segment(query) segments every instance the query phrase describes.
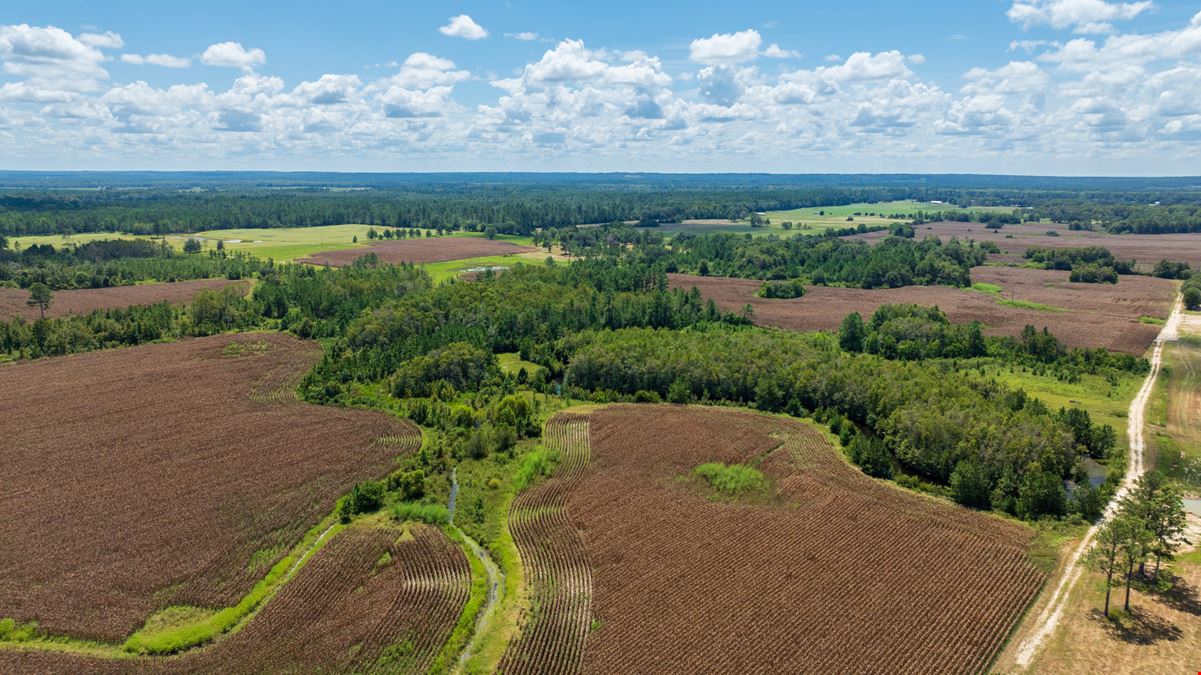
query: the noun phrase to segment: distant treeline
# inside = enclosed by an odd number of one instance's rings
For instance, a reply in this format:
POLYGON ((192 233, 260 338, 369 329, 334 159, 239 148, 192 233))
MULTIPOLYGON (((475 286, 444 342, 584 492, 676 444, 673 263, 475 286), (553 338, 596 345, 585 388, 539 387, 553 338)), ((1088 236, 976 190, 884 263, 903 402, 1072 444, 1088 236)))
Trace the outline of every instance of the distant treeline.
POLYGON ((24 288, 40 283, 52 290, 60 290, 122 286, 148 281, 169 282, 210 278, 240 279, 249 277, 258 270, 260 262, 244 254, 215 252, 204 255, 178 253, 166 244, 145 240, 100 240, 79 245, 56 248, 52 245, 32 245, 18 252, 5 248, 0 240, 0 287, 13 286, 24 288))
MULTIPOLYGON (((478 229, 491 225, 501 232, 528 234, 539 228, 618 221, 673 222, 693 218, 740 218, 764 211, 910 199, 966 206, 1026 206, 1021 213, 976 214, 969 217, 1000 225, 1032 217, 1048 217, 1085 226, 1137 232, 1194 231, 1200 227, 1201 181, 1189 179, 1101 179, 976 176, 834 176, 606 174, 347 174, 200 173, 38 174, 0 172, 0 234, 19 235, 119 231, 144 235, 253 227, 300 227, 352 223, 391 227, 478 229)), ((921 216, 963 218, 963 213, 931 214, 921 216)))

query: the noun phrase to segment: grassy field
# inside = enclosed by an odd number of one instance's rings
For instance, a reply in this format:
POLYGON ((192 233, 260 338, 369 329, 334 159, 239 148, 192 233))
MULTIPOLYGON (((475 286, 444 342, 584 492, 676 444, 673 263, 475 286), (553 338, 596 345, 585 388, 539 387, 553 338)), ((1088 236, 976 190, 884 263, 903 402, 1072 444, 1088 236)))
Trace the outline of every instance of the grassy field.
POLYGON ((1118 446, 1124 450, 1129 445, 1126 438, 1127 414, 1129 405, 1141 384, 1144 377, 1127 373, 1118 378, 1116 385, 1112 385, 1103 377, 1095 375, 1083 375, 1078 383, 1063 382, 1052 377, 1035 375, 1029 371, 1007 367, 991 367, 987 372, 989 376, 995 377, 1009 386, 1025 390, 1027 394, 1040 400, 1053 410, 1057 410, 1061 407, 1077 407, 1088 411, 1094 422, 1113 426, 1118 435, 1118 446))
POLYGON ((1163 374, 1159 381, 1149 416, 1151 445, 1155 451, 1157 467, 1172 476, 1185 481, 1193 492, 1201 491, 1201 336, 1188 336, 1177 342, 1170 342, 1165 349, 1163 374))
POLYGON ((771 221, 771 229, 780 229, 781 222, 788 221, 795 223, 793 232, 815 233, 830 229, 853 227, 863 224, 870 226, 886 226, 896 222, 904 222, 920 212, 954 211, 965 212, 1012 212, 1012 207, 974 207, 970 209, 962 209, 952 204, 938 204, 905 200, 879 203, 859 203, 840 206, 817 207, 768 212, 764 215, 771 221))
POLYGON ((518 264, 537 265, 545 265, 545 255, 541 253, 523 254, 470 258, 424 264, 423 266, 431 276, 434 282, 438 283, 453 278, 470 271, 482 271, 476 268, 510 268, 518 264))

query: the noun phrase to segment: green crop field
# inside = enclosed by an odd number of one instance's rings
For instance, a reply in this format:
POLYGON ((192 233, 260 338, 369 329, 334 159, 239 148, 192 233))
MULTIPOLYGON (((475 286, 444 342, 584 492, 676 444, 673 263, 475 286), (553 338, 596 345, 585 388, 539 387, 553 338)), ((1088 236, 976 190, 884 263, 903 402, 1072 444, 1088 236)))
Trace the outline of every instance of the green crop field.
POLYGON ((794 223, 793 232, 812 233, 848 227, 855 227, 861 224, 869 226, 885 226, 898 222, 905 222, 919 213, 951 211, 968 212, 1011 212, 1011 207, 975 207, 963 209, 953 204, 922 202, 904 200, 875 203, 858 203, 840 206, 816 207, 767 212, 764 216, 770 220, 770 229, 781 229, 780 224, 786 221, 794 223))

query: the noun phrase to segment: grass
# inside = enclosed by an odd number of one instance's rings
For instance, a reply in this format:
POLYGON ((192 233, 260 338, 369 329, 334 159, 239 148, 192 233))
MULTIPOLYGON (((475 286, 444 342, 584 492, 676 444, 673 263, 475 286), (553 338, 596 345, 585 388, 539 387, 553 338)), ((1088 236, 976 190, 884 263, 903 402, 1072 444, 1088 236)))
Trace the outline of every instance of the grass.
POLYGON ((795 223, 793 232, 806 233, 819 233, 824 230, 856 227, 861 223, 869 226, 887 226, 893 223, 906 222, 919 212, 951 211, 966 212, 996 212, 1009 213, 1014 209, 1006 207, 974 207, 970 209, 962 209, 953 204, 934 204, 909 200, 875 203, 858 203, 840 206, 815 207, 768 212, 764 215, 771 221, 771 226, 778 229, 781 222, 788 221, 795 223))
POLYGON ((401 522, 406 521, 416 521, 431 524, 442 525, 449 522, 449 512, 447 506, 440 504, 435 504, 411 502, 397 502, 391 506, 391 514, 394 519, 401 522))
POLYGON ((510 268, 518 264, 545 264, 545 253, 529 253, 487 256, 461 259, 423 264, 422 266, 430 275, 435 284, 457 277, 470 270, 489 267, 510 268))
POLYGON ((140 654, 169 654, 210 642, 217 636, 243 625, 264 602, 268 599, 308 561, 322 547, 340 531, 341 526, 337 524, 329 525, 332 515, 307 533, 289 555, 282 558, 271 569, 236 605, 216 610, 181 606, 169 607, 151 616, 142 628, 129 637, 122 646, 125 651, 140 654), (328 536, 318 539, 328 529, 328 536))
POLYGON ((1168 474, 1185 481, 1194 488, 1201 486, 1201 409, 1201 401, 1196 394, 1201 388, 1201 339, 1186 337, 1179 341, 1166 344, 1164 356, 1164 367, 1153 398, 1149 417, 1158 465, 1168 474))
POLYGON ((1002 291, 1002 287, 998 285, 982 282, 976 282, 971 285, 971 290, 994 295, 998 295, 1002 291))
POLYGON ((554 450, 539 446, 524 455, 514 471, 512 483, 514 492, 521 492, 540 478, 550 476, 559 463, 559 454, 554 450))
POLYGON ((1139 319, 1140 323, 1154 325, 1162 325, 1166 324, 1166 319, 1161 318, 1152 316, 1142 315, 1139 319))
POLYGON ((497 354, 498 364, 502 372, 513 375, 517 375, 523 367, 526 371, 528 376, 532 376, 536 371, 544 369, 543 367, 530 361, 523 360, 518 353, 503 353, 497 354))
POLYGON ((1031 540, 1028 556, 1032 563, 1045 574, 1050 575, 1054 573, 1058 566, 1060 553, 1067 543, 1080 538, 1088 530, 1089 525, 1080 522, 1045 520, 1031 524, 1036 530, 1035 537, 1031 540))
POLYGON ((1068 311, 1066 309, 1046 304, 1023 300, 1011 299, 1002 299, 997 301, 997 304, 1008 307, 1014 308, 1056 313, 1068 311))
POLYGON ((444 528, 445 534, 458 544, 468 558, 471 574, 471 585, 468 598, 450 635, 432 662, 428 672, 433 673, 444 673, 450 671, 461 653, 473 635, 479 613, 483 608, 488 596, 488 584, 487 575, 484 565, 470 549, 461 531, 457 528, 444 528))
POLYGON ((743 464, 733 464, 727 465, 719 462, 703 463, 696 467, 692 473, 702 478, 715 490, 724 497, 738 497, 761 491, 766 488, 767 483, 765 478, 759 470, 743 464))
POLYGON ((986 370, 989 376, 995 377, 1010 387, 1023 389, 1027 394, 1040 400, 1052 410, 1057 410, 1062 407, 1077 407, 1087 411, 1094 422, 1113 426, 1118 435, 1118 446, 1124 450, 1127 446, 1126 431, 1128 406, 1142 383, 1143 376, 1126 373, 1118 377, 1115 385, 1098 375, 1082 375, 1078 382, 1070 383, 1046 375, 1036 375, 1024 369, 1007 367, 992 367, 986 370))

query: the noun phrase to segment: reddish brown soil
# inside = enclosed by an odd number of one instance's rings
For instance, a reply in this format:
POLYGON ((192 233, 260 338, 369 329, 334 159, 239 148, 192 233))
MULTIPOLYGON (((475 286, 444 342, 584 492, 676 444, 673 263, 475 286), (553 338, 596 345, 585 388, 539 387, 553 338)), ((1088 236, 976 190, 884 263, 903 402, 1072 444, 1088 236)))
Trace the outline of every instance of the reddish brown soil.
MULTIPOLYGON (((956 236, 961 240, 994 241, 1004 253, 992 259, 1008 261, 1021 260, 1028 248, 1073 248, 1099 246, 1107 248, 1119 260, 1136 260, 1140 268, 1148 270, 1160 260, 1187 261, 1195 269, 1201 268, 1201 233, 1146 235, 1129 234, 1115 235, 1102 232, 1074 231, 1063 225, 1028 223, 1016 225, 1006 225, 1000 230, 989 230, 980 223, 939 222, 915 226, 917 239, 935 235, 944 241, 956 236), (1056 231, 1058 236, 1048 236, 1047 231, 1056 231)), ((853 235, 849 238, 878 241, 888 236, 887 231, 853 235)))
POLYGON ((1068 272, 1007 267, 984 266, 972 269, 972 281, 1002 286, 1000 295, 942 286, 913 286, 896 289, 859 289, 807 286, 805 296, 795 299, 765 299, 754 296, 762 281, 672 274, 668 276, 673 287, 689 289, 695 286, 723 310, 740 312, 746 304, 752 305, 755 323, 797 331, 834 330, 848 313, 858 312, 866 318, 881 305, 908 303, 939 306, 953 322, 981 321, 988 335, 1018 336, 1025 326, 1046 327, 1069 347, 1100 347, 1141 356, 1159 332, 1159 326, 1141 323, 1140 316, 1167 318, 1176 294, 1174 282, 1143 276, 1122 276, 1119 284, 1085 284, 1068 282, 1068 272), (996 301, 1003 298, 1035 302, 1065 310, 1053 312, 1004 306, 996 301))
POLYGON ((1032 531, 1022 526, 907 492, 867 477, 845 463, 814 428, 796 421, 739 411, 678 406, 614 406, 590 414, 591 461, 565 501, 570 521, 579 528, 592 574, 591 613, 596 621, 585 642, 582 671, 600 673, 936 672, 983 672, 1045 577, 1026 557, 1032 531), (688 476, 695 466, 710 461, 755 462, 774 485, 776 495, 742 503, 710 499, 688 476))
POLYGON ((37 621, 46 632, 110 641, 120 640, 137 629, 154 610, 178 604, 217 608, 235 603, 303 533, 333 509, 335 501, 357 481, 387 474, 397 457, 418 447, 420 435, 412 425, 380 413, 303 404, 290 394, 299 377, 319 359, 319 346, 281 334, 255 332, 83 354, 0 366, 0 501, 0 617, 37 621), (260 550, 261 564, 250 569, 251 558, 260 550))
MULTIPOLYGON (((45 314, 48 318, 61 316, 86 314, 99 309, 110 309, 163 302, 174 303, 187 303, 201 290, 222 288, 228 285, 236 285, 244 290, 249 288, 249 281, 229 281, 222 278, 190 281, 146 284, 93 289, 54 291, 51 305, 45 314)), ((28 306, 29 291, 22 289, 0 288, 0 321, 21 315, 31 320, 40 316, 39 310, 28 306)))
POLYGON ((364 255, 374 252, 382 262, 395 264, 406 263, 428 263, 487 256, 514 254, 535 251, 539 249, 479 237, 440 237, 432 238, 396 240, 373 243, 365 247, 317 253, 297 261, 306 263, 339 267, 348 265, 364 255))
POLYGON ((500 665, 500 673, 537 673, 541 675, 578 672, 591 619, 592 576, 583 541, 567 516, 566 501, 588 462, 589 452, 587 416, 563 413, 556 416, 546 426, 545 440, 547 447, 559 453, 560 463, 553 478, 526 490, 514 501, 510 518, 512 532, 522 560, 535 611, 526 617, 520 637, 511 643, 500 665))
POLYGON ((0 671, 39 674, 62 673, 183 673, 424 672, 450 633, 467 598, 470 585, 470 571, 465 555, 436 528, 415 525, 407 538, 398 527, 354 527, 338 535, 239 632, 210 646, 178 657, 111 660, 76 655, 0 649, 0 671))

